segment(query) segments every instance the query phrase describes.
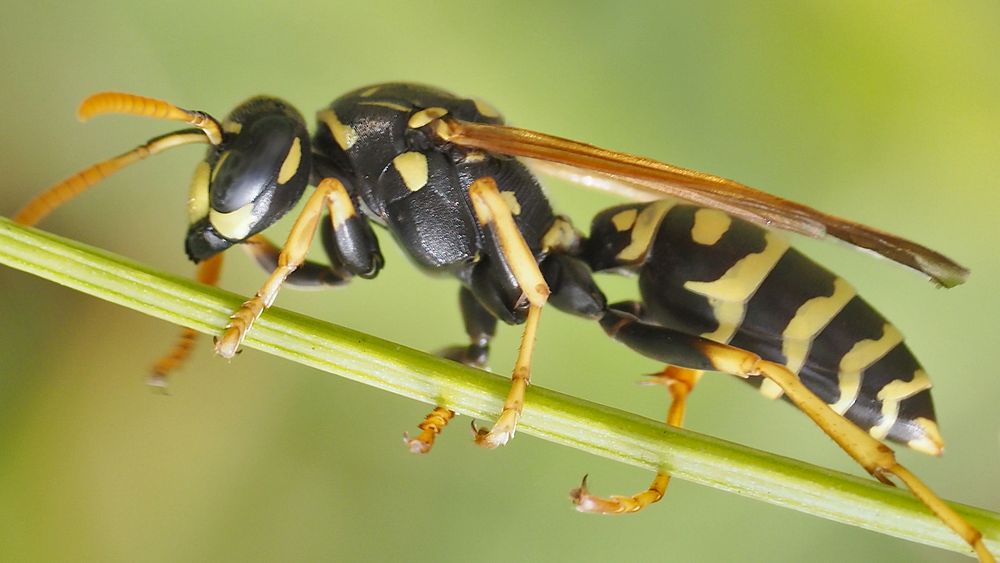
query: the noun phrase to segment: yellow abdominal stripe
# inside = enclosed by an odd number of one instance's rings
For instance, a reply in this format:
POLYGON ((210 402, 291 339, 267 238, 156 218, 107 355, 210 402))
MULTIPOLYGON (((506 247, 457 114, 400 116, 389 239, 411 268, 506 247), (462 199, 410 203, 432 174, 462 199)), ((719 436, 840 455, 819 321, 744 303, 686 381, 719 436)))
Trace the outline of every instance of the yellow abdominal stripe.
POLYGON ((903 338, 901 333, 891 324, 885 322, 882 336, 876 340, 868 339, 857 342, 841 360, 838 376, 840 392, 840 397, 836 403, 831 404, 831 408, 839 414, 843 414, 856 402, 860 389, 862 372, 885 355, 902 342, 903 338))
POLYGON ((698 281, 690 281, 683 284, 686 290, 706 297, 718 322, 718 328, 712 332, 701 336, 720 342, 729 342, 745 316, 746 304, 763 281, 788 249, 788 242, 778 236, 768 232, 765 236, 766 245, 761 252, 747 255, 738 261, 717 280, 704 282, 698 281))

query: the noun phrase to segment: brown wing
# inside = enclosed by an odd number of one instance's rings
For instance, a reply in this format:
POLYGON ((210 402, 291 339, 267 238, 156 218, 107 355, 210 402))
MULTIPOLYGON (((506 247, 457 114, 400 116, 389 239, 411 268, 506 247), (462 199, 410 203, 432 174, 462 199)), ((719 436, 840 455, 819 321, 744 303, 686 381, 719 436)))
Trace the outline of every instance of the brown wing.
POLYGON ((950 287, 963 283, 969 274, 967 269, 939 253, 913 242, 879 230, 818 211, 807 206, 774 196, 728 179, 533 131, 505 126, 474 123, 445 118, 437 129, 438 135, 452 144, 552 163, 542 167, 562 176, 586 184, 590 171, 606 178, 605 186, 639 199, 654 199, 668 195, 718 209, 768 228, 775 228, 818 238, 829 235, 856 247, 876 253, 925 274, 942 286, 950 287), (587 171, 582 175, 574 174, 571 169, 587 171))

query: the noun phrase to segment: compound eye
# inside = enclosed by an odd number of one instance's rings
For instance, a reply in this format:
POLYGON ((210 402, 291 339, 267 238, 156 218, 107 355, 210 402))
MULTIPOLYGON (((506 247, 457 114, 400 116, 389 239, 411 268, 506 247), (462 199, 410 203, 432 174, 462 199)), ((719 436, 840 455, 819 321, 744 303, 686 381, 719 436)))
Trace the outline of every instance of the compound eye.
POLYGON ((231 139, 216 164, 213 173, 211 192, 211 207, 219 212, 228 213, 242 208, 258 199, 266 191, 276 188, 298 175, 304 164, 298 124, 284 115, 273 115, 259 118, 245 125, 240 132, 231 139))

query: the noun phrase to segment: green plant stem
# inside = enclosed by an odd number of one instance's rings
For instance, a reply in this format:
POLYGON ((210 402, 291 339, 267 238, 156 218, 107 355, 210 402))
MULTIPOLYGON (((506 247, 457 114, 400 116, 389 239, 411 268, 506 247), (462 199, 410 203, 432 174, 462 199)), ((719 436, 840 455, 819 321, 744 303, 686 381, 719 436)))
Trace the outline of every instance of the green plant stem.
MULTIPOLYGON (((680 429, 667 427, 662 423, 534 386, 529 390, 519 431, 648 470, 667 469, 676 477, 815 515, 944 549, 971 554, 967 545, 908 493, 867 480, 680 429)), ((443 403, 461 414, 491 420, 499 411, 509 387, 509 380, 371 336, 273 307, 258 322, 244 345, 427 403, 443 403)), ((210 334, 215 334, 242 300, 241 296, 147 269, 126 259, 40 231, 24 228, 0 216, 0 263, 142 312, 210 334)), ((954 503, 954 507, 983 533, 992 552, 1000 552, 1000 514, 954 503)))

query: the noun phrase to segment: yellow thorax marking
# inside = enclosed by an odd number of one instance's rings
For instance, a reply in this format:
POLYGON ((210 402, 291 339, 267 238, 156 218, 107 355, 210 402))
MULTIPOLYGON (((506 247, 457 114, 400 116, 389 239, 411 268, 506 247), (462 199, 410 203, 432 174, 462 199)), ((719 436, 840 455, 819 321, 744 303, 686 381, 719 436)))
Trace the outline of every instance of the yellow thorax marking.
POLYGON ((404 183, 409 190, 414 192, 424 187, 428 182, 429 177, 428 162, 426 156, 422 153, 410 151, 400 154, 393 159, 393 165, 402 178, 404 183))
POLYGON ((359 138, 353 127, 343 124, 333 110, 328 109, 320 111, 317 115, 318 119, 327 125, 333 135, 336 142, 345 151, 350 149, 359 138))

